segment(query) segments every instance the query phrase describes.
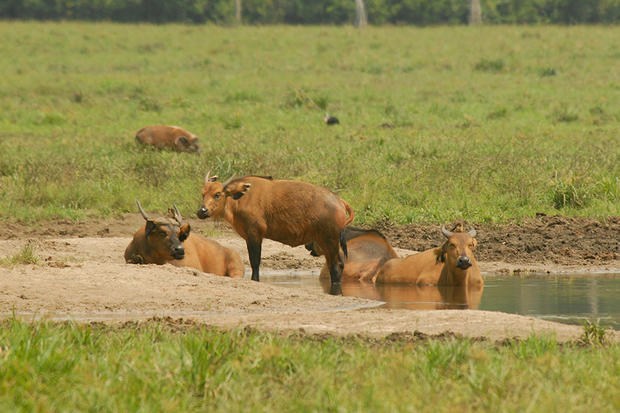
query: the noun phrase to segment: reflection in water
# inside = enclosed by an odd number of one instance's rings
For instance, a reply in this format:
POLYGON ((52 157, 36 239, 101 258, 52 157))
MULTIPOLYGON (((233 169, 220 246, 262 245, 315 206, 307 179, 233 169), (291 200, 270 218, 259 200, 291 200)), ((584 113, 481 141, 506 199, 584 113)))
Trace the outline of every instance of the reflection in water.
MULTIPOLYGON (((444 286, 420 286, 413 284, 376 284, 365 282, 352 281, 342 283, 342 292, 344 296, 354 296, 386 302, 384 308, 400 309, 400 308, 416 310, 427 309, 478 309, 482 295, 483 286, 458 287, 444 286)), ((320 281, 324 292, 329 293, 331 285, 329 280, 321 279, 320 281)))
MULTIPOLYGON (((586 320, 597 322, 602 326, 620 330, 620 274, 595 274, 550 276, 511 277, 485 276, 484 293, 482 287, 465 290, 461 288, 451 287, 404 285, 377 285, 365 282, 346 282, 342 284, 342 293, 346 296, 356 296, 385 302, 382 308, 427 309, 474 309, 496 311, 533 316, 554 321, 581 325, 586 320)), ((294 288, 304 288, 329 292, 330 283, 328 279, 320 282, 316 275, 296 275, 292 276, 265 277, 264 281, 273 283, 289 285, 294 288)))

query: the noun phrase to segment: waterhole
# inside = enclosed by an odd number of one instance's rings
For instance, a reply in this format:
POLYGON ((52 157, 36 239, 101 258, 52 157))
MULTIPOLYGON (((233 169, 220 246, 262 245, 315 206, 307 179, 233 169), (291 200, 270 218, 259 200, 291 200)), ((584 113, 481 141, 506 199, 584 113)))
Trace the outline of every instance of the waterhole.
MULTIPOLYGON (((620 273, 615 274, 575 274, 514 276, 486 275, 484 288, 467 288, 405 285, 376 285, 371 283, 347 282, 342 283, 343 295, 367 298, 383 302, 379 308, 420 309, 474 309, 496 311, 531 316, 564 323, 583 325, 585 320, 620 331, 620 273)), ((315 274, 275 275, 261 275, 261 281, 279 285, 329 292, 330 280, 319 280, 315 274)))

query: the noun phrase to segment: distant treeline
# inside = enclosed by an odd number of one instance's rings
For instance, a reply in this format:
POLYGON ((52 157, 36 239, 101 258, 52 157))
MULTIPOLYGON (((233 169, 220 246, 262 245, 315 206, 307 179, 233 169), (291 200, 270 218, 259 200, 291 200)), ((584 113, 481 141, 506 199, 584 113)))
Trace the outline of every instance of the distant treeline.
MULTIPOLYGON (((1 0, 0 5, 0 19, 73 20, 131 22, 179 22, 229 24, 235 21, 236 0, 1 0)), ((563 24, 594 23, 616 23, 620 21, 620 0, 480 0, 483 22, 491 24, 512 23, 540 23, 563 24)), ((241 0, 241 21, 246 24, 348 24, 353 22, 355 17, 355 0, 241 0)), ((415 25, 464 24, 468 23, 470 0, 364 0, 370 24, 411 24, 415 25)))

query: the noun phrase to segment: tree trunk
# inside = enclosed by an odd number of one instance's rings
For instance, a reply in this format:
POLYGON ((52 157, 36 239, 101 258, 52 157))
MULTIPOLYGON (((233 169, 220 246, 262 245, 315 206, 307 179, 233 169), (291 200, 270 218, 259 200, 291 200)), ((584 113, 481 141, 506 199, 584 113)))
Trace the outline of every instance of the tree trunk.
POLYGON ((236 22, 240 24, 242 19, 242 5, 241 0, 235 0, 235 18, 236 22))
POLYGON ((355 0, 356 8, 355 27, 365 27, 367 24, 367 15, 365 6, 363 0, 355 0))
POLYGON ((481 11, 480 0, 470 0, 470 9, 469 24, 472 25, 477 25, 482 23, 482 16, 481 11))

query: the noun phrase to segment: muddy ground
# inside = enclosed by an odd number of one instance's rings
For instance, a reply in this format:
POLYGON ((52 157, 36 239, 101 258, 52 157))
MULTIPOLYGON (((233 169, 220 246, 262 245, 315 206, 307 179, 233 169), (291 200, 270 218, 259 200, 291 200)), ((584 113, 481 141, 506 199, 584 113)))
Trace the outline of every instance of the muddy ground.
MULTIPOLYGON (((191 269, 151 265, 140 266, 124 264, 123 252, 133 233, 144 222, 138 214, 128 214, 120 218, 76 223, 67 221, 44 222, 33 226, 4 222, 0 230, 0 257, 9 257, 20 251, 27 242, 32 244, 40 263, 0 268, 0 312, 5 318, 14 313, 24 318, 74 319, 80 321, 103 321, 113 323, 161 317, 184 319, 226 328, 251 326, 259 329, 340 335, 357 334, 374 337, 419 332, 433 335, 449 332, 471 337, 485 337, 491 340, 528 336, 533 333, 552 334, 560 341, 575 340, 583 334, 583 327, 560 324, 524 316, 476 310, 437 310, 429 311, 376 309, 377 301, 354 297, 332 296, 306 290, 254 282, 247 280, 248 265, 244 242, 223 223, 190 220, 193 230, 207 235, 238 251, 246 263, 246 278, 234 280, 205 274, 191 269)), ((605 223, 589 219, 540 216, 520 224, 496 225, 475 224, 479 245, 477 254, 483 272, 507 272, 535 271, 540 273, 620 271, 620 217, 611 217, 605 223)), ((267 240, 263 247, 262 271, 265 275, 291 270, 318 273, 324 260, 311 257, 303 247, 292 248, 267 240)), ((438 227, 431 225, 392 226, 388 222, 376 225, 382 231, 402 256, 439 245, 444 240, 438 227)), ((613 332, 613 340, 620 340, 620 332, 613 332)))
MULTIPOLYGON (((604 222, 587 218, 573 218, 540 214, 537 218, 529 218, 518 224, 514 223, 501 225, 493 224, 473 224, 477 232, 478 247, 476 253, 479 261, 499 261, 515 264, 547 264, 552 268, 556 266, 604 266, 620 259, 620 217, 610 217, 604 222)), ((381 223, 376 226, 389 238, 393 245, 402 248, 419 251, 437 246, 443 237, 437 225, 416 225, 394 226, 389 223, 381 223)), ((466 229, 471 227, 465 223, 466 229)))

